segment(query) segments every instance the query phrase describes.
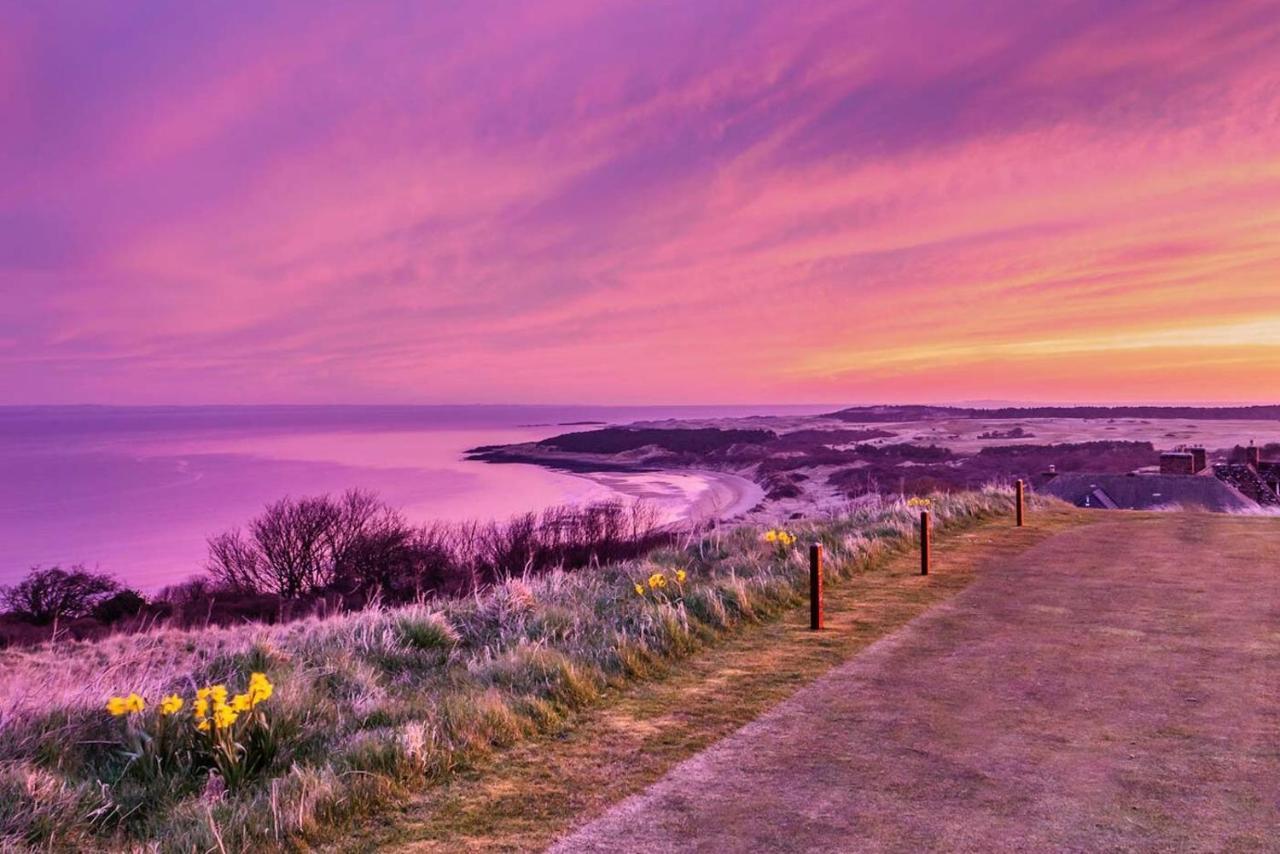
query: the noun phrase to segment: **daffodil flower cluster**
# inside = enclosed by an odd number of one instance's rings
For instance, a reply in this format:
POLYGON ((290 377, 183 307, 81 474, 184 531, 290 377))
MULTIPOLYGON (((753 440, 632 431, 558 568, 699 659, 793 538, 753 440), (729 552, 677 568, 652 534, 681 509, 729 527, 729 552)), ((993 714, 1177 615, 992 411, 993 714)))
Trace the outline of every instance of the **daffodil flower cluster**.
MULTIPOLYGON (((637 596, 644 596, 649 590, 655 593, 668 589, 669 579, 666 573, 658 571, 651 574, 645 583, 633 582, 633 588, 637 596)), ((681 591, 689 573, 684 569, 678 569, 670 578, 681 591)))
POLYGON ((270 723, 258 707, 272 696, 275 687, 264 673, 256 672, 250 676, 244 693, 231 695, 226 685, 217 684, 198 689, 189 705, 190 715, 179 715, 189 704, 178 693, 162 697, 156 706, 157 715, 144 715, 148 702, 137 692, 108 700, 105 710, 113 716, 138 717, 139 723, 130 723, 124 729, 123 754, 130 759, 129 768, 155 778, 205 768, 217 773, 229 788, 234 788, 268 765, 275 752, 274 737, 270 723))
POLYGON ((772 544, 776 544, 782 547, 789 547, 795 544, 796 540, 795 536, 784 530, 775 530, 771 529, 763 535, 764 541, 772 544))
POLYGON ((136 693, 131 693, 124 697, 111 697, 106 704, 106 709, 112 716, 123 716, 143 713, 146 706, 145 699, 136 693))
MULTIPOLYGON (((229 698, 228 691, 225 685, 215 685, 197 690, 192 707, 193 719, 198 730, 202 732, 209 731, 210 727, 225 728, 233 725, 240 714, 270 698, 275 688, 265 674, 256 672, 251 675, 246 692, 229 698)), ((113 716, 141 715, 147 707, 146 700, 136 692, 123 696, 111 697, 106 704, 106 711, 113 716)), ((185 707, 186 701, 176 693, 161 698, 158 707, 160 715, 166 717, 175 715, 185 707)))
POLYGON ((907 506, 910 508, 927 508, 931 506, 931 500, 927 498, 917 497, 912 497, 907 502, 907 506))
POLYGON ((194 715, 198 731, 207 732, 211 729, 227 729, 235 723, 241 714, 248 711, 272 696, 274 687, 264 673, 254 672, 250 677, 247 690, 228 699, 228 691, 224 685, 214 685, 197 691, 194 707, 194 715))

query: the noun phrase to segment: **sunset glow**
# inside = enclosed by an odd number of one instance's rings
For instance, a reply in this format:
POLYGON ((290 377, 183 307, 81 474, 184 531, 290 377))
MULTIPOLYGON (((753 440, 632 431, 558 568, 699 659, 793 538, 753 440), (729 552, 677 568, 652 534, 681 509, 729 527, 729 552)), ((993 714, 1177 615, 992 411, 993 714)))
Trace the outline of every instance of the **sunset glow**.
POLYGON ((1280 12, 1274 0, 1147 3, 942 3, 548 2, 531 3, 39 4, 0 1, 0 288, 0 403, 958 401, 1260 401, 1274 398, 1280 368, 1280 12))

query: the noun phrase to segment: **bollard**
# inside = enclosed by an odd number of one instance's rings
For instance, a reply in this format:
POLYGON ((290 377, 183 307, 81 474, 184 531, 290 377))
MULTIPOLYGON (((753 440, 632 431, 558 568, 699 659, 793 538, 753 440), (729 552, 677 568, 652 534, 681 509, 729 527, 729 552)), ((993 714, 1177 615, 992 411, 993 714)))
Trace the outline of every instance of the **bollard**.
POLYGON ((928 510, 921 511, 920 526, 921 560, 921 575, 926 577, 929 573, 930 565, 930 556, 931 545, 930 541, 931 531, 930 514, 928 510))
POLYGON ((1016 527, 1024 527, 1024 480, 1018 479, 1015 484, 1016 498, 1016 527))
POLYGON ((822 568, 822 548, 820 544, 811 544, 809 553, 810 563, 810 629, 814 631, 821 630, 824 624, 823 603, 822 568))

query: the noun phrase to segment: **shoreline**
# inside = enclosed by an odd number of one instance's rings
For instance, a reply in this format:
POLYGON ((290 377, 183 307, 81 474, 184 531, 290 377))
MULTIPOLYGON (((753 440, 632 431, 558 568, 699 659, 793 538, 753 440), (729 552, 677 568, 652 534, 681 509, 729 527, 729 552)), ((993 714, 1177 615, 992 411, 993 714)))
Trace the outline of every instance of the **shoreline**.
POLYGON ((613 471, 579 472, 573 476, 587 480, 633 501, 646 501, 658 509, 664 525, 691 525, 713 521, 729 521, 746 514, 766 500, 762 486, 743 476, 725 472, 697 469, 654 469, 643 471, 613 471))

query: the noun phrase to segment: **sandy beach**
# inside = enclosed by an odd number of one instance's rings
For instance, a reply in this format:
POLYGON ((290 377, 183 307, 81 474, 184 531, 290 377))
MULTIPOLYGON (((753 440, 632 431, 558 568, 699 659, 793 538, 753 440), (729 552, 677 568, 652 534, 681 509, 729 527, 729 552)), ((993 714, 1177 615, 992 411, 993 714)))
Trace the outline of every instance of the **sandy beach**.
POLYGON ((762 502, 765 497, 761 486, 746 478, 730 473, 702 470, 584 473, 579 476, 633 500, 642 500, 658 508, 663 524, 701 523, 716 520, 730 520, 745 514, 762 502))

